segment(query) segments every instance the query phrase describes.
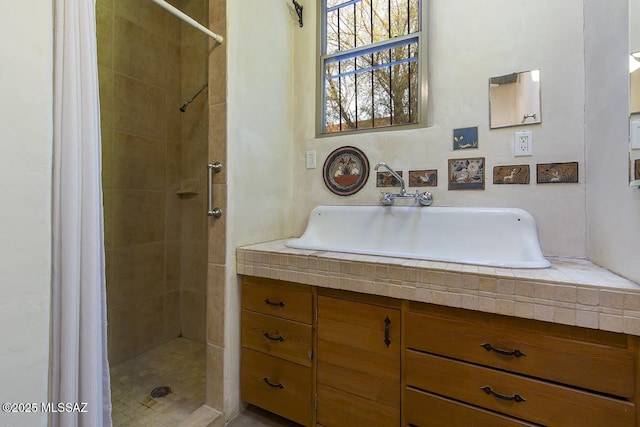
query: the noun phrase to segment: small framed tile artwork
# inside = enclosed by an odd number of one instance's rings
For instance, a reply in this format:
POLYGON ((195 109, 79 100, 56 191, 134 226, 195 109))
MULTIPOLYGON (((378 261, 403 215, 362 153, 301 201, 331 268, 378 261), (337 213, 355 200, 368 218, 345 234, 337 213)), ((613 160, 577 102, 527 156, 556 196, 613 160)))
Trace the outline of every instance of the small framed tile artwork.
POLYGON ((495 166, 493 170, 493 184, 530 184, 530 170, 529 165, 508 165, 506 166, 495 166))
POLYGON ((448 190, 484 190, 485 186, 485 157, 477 157, 474 158, 448 159, 448 190))
POLYGON ((537 164, 537 184, 556 183, 578 183, 578 162, 566 162, 562 163, 551 163, 537 164))
POLYGON ((453 134, 453 150, 461 150, 465 149, 478 148, 478 127, 470 127, 464 128, 454 129, 453 134))
POLYGON ((429 170, 423 170, 409 171, 409 187, 437 187, 438 183, 438 173, 437 169, 431 169, 429 170))
POLYGON ((634 163, 635 163, 635 175, 634 180, 640 180, 640 159, 636 159, 634 163))
MULTIPOLYGON (((377 172, 376 177, 376 187, 400 187, 400 182, 389 172, 377 172)), ((403 177, 403 171, 396 171, 400 177, 403 177)))

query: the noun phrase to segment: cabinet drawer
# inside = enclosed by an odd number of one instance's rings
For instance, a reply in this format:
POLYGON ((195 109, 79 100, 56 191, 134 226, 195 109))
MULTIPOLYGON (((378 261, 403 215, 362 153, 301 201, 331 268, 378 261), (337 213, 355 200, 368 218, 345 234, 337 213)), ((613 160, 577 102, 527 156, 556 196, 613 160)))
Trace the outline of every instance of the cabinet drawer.
POLYGON ((311 369, 248 349, 242 348, 241 380, 241 398, 245 401, 309 427, 312 417, 312 378, 311 369))
POLYGON ((326 427, 391 427, 400 425, 400 414, 398 409, 388 407, 384 405, 374 404, 369 400, 338 389, 332 388, 324 384, 317 384, 317 391, 318 399, 317 424, 326 427))
POLYGON ((312 352, 312 326, 244 310, 242 310, 242 346, 307 366, 311 366, 312 352))
POLYGON ((618 396, 629 398, 634 394, 634 374, 633 353, 627 347, 627 341, 625 335, 558 325, 552 325, 531 320, 510 318, 483 313, 437 308, 430 308, 421 313, 411 312, 407 313, 406 344, 409 348, 471 362, 618 396))
POLYGON ((245 276, 242 280, 242 308, 248 310, 309 324, 312 324, 312 294, 308 286, 273 280, 245 276))
POLYGON ((498 414, 428 393, 413 389, 407 388, 405 393, 406 405, 405 425, 421 427, 441 427, 462 426, 485 427, 534 427, 534 425, 498 414))
POLYGON ((406 383, 410 386, 536 423, 552 426, 583 426, 588 425, 626 427, 635 426, 635 406, 631 403, 512 374, 436 356, 408 350, 406 354, 406 383))

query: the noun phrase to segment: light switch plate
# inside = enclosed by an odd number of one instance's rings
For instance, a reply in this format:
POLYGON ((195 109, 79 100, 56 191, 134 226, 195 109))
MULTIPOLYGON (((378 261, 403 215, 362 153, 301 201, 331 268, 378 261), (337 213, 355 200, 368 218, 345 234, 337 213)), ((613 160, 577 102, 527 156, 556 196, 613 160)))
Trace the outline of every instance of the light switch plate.
POLYGON ((316 151, 314 150, 312 151, 306 151, 306 160, 305 164, 307 169, 313 169, 317 167, 316 164, 316 151))

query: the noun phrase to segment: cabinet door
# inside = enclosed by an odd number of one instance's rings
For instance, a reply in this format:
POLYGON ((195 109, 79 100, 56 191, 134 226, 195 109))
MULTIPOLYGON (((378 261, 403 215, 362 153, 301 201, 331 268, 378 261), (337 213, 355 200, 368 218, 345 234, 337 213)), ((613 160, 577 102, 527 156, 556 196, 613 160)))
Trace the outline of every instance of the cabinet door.
POLYGON ((317 378, 318 409, 317 414, 318 423, 326 427, 352 425, 385 426, 400 426, 400 310, 388 307, 324 296, 318 296, 318 312, 317 378))

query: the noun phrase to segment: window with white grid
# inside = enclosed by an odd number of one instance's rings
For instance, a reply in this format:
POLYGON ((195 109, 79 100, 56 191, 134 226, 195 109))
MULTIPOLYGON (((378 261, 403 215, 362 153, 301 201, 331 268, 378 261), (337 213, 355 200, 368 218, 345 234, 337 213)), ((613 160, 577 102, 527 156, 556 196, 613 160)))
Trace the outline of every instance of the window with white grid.
POLYGON ((421 96, 421 74, 420 57, 422 38, 422 0, 322 0, 321 80, 322 88, 322 118, 321 133, 327 134, 364 129, 416 124, 420 122, 421 96))

